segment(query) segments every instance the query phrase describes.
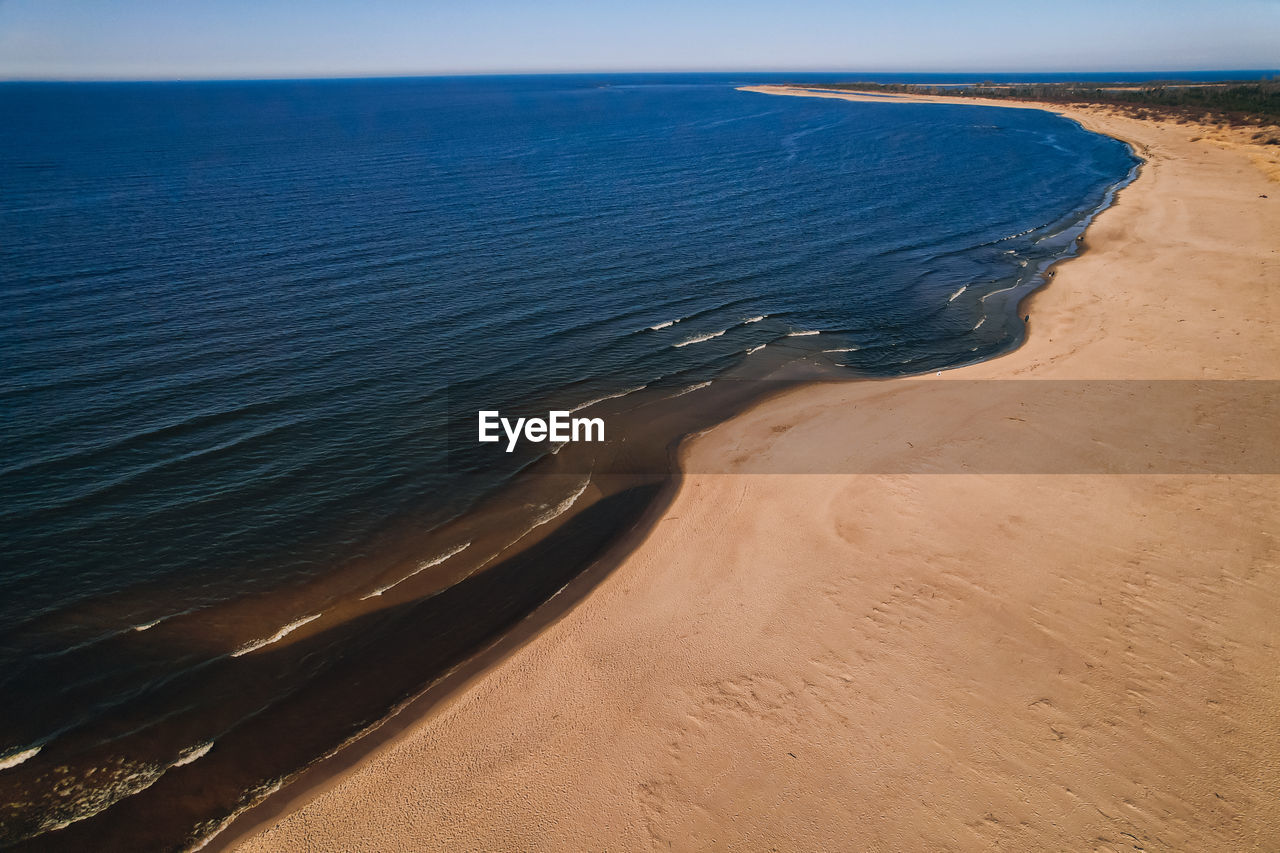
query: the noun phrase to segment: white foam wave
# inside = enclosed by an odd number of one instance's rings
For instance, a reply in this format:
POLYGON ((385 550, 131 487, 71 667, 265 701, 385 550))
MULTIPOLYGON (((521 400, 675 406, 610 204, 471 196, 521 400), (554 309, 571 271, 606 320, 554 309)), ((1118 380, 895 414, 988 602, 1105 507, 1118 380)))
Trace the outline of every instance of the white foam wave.
POLYGON ((167 614, 147 622, 132 626, 129 630, 137 632, 145 632, 158 625, 169 621, 175 618, 191 614, 196 611, 199 607, 192 607, 176 612, 167 614))
POLYGON ((787 333, 787 337, 808 336, 817 335, 821 333, 819 330, 801 330, 787 333))
MULTIPOLYGON (((509 548, 517 544, 536 529, 552 521, 569 510, 583 494, 591 483, 588 477, 582 481, 573 494, 551 507, 535 518, 533 524, 529 527, 507 546, 509 548)), ((498 554, 494 554, 480 566, 482 567, 492 561, 498 554)))
POLYGON ((392 588, 406 581, 427 569, 440 564, 468 548, 473 543, 469 541, 429 560, 420 563, 414 571, 394 582, 362 596, 361 601, 381 595, 392 588))
POLYGON ((986 320, 985 316, 981 318, 975 325, 972 330, 976 330, 982 326, 986 320))
POLYGON ((172 763, 171 767, 183 766, 191 763, 206 755, 212 748, 215 742, 209 741, 191 748, 185 751, 172 763))
POLYGON ((7 755, 0 759, 0 769, 8 769, 20 765, 33 757, 41 751, 42 747, 38 746, 7 755))
POLYGON ((208 821, 197 826, 196 831, 203 833, 193 845, 185 849, 190 853, 196 853, 206 847, 239 816, 282 788, 285 783, 286 779, 278 779, 268 784, 252 789, 245 794, 241 801, 242 805, 232 811, 224 817, 208 821))
POLYGON ((963 285, 948 298, 948 303, 952 302, 956 299, 968 289, 968 285, 963 285))
POLYGON ((1036 229, 1034 228, 1030 228, 1020 232, 1000 238, 994 241, 995 243, 1004 242, 1030 233, 1036 229))
POLYGON ((570 413, 575 413, 598 403, 611 399, 619 398, 644 389, 648 385, 641 385, 633 388, 596 398, 580 404, 574 408, 570 409, 570 413))
POLYGON ((573 494, 536 518, 533 524, 512 541, 504 548, 492 554, 473 569, 468 577, 486 567, 507 550, 513 547, 521 541, 536 529, 568 511, 591 483, 588 477, 579 486, 573 494))
POLYGON ((590 479, 584 479, 575 492, 536 518, 534 524, 523 534, 521 538, 533 530, 553 520, 568 511, 576 502, 586 490, 590 483, 590 479))
POLYGON ((665 321, 649 327, 649 330, 655 331, 667 328, 679 322, 678 318, 673 320, 665 321))
POLYGON ((674 344, 674 348, 678 348, 706 341, 723 335, 727 333, 728 329, 721 331, 696 337, 674 344))
POLYGON ((89 769, 77 784, 68 779, 69 784, 59 787, 61 809, 37 819, 36 833, 60 831, 74 824, 93 817, 117 803, 149 788, 164 775, 170 766, 141 762, 120 757, 89 769))
POLYGON ((823 350, 824 353, 837 353, 850 352, 857 351, 860 347, 852 346, 851 347, 835 348, 831 349, 823 350))
POLYGON ((673 395, 673 398, 684 395, 708 386, 712 384, 711 381, 705 381, 690 386, 673 395))
POLYGON ((742 325, 747 325, 762 321, 770 315, 765 315, 760 315, 749 318, 743 321, 742 325))
POLYGON ((765 348, 766 344, 761 344, 745 350, 745 354, 749 355, 762 349, 765 348))
POLYGON ((323 614, 317 613, 294 621, 282 627, 270 637, 253 641, 241 647, 232 653, 232 657, 242 656, 279 641, 289 634, 301 627, 319 618, 323 614))

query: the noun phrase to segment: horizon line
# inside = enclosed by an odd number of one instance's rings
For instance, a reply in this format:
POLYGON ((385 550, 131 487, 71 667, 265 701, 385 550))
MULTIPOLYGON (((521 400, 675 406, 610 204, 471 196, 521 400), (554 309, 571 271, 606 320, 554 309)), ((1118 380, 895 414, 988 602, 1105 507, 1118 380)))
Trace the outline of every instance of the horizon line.
POLYGON ((1280 68, 1215 68, 1200 67, 1173 69, 1060 69, 1040 70, 1028 69, 1006 70, 911 70, 903 69, 871 70, 770 68, 762 69, 685 69, 679 68, 655 69, 522 70, 378 72, 339 74, 284 73, 276 75, 177 75, 163 76, 119 75, 83 76, 0 76, 0 83, 109 83, 286 82, 360 80, 391 80, 496 77, 531 77, 612 75, 616 76, 769 74, 874 75, 878 76, 895 75, 980 76, 985 75, 1130 75, 1148 74, 1151 81, 1174 79, 1180 74, 1242 74, 1241 81, 1265 80, 1267 76, 1280 76, 1280 68))

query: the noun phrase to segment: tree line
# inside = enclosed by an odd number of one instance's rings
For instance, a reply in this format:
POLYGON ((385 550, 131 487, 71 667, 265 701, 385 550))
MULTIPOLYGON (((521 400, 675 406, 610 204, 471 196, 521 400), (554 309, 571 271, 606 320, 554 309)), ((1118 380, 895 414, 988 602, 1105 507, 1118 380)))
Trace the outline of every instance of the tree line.
POLYGON ((1072 82, 1029 84, 999 84, 988 82, 958 86, 935 86, 854 82, 816 85, 803 84, 810 88, 886 93, 941 95, 956 97, 1032 100, 1068 104, 1110 104, 1138 114, 1168 116, 1190 121, 1255 125, 1280 123, 1280 77, 1255 81, 1226 81, 1218 83, 1199 83, 1173 80, 1136 83, 1088 83, 1072 82))

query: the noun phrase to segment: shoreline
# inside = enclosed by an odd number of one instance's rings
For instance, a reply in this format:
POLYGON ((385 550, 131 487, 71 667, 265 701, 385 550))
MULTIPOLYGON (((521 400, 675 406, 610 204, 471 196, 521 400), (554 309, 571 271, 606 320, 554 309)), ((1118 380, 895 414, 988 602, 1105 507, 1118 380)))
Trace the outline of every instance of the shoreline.
MULTIPOLYGON (((344 762, 346 766, 324 781, 297 791, 295 795, 282 797, 278 808, 269 813, 267 808, 275 798, 269 798, 262 806, 245 813, 243 820, 236 821, 215 839, 211 849, 226 849, 243 841, 248 849, 254 849, 249 840, 255 837, 265 842, 266 836, 261 834, 255 836, 255 830, 259 830, 273 818, 279 816, 291 826, 305 825, 305 819, 297 817, 303 811, 293 808, 300 801, 318 802, 325 795, 337 791, 347 783, 353 783, 363 777, 360 771, 362 763, 384 760, 389 752, 411 740, 423 738, 430 722, 459 711, 478 689, 492 690, 494 682, 504 682, 505 670, 514 668, 512 659, 536 656, 535 646, 549 642, 548 635, 566 631, 565 623, 571 619, 576 622, 590 619, 590 614, 580 614, 578 608, 566 609, 547 619, 547 624, 531 630, 526 642, 522 641, 502 655, 503 663, 493 668, 468 676, 458 690, 431 709, 426 716, 414 716, 402 711, 405 719, 397 721, 395 732, 387 731, 385 738, 379 733, 377 743, 370 743, 367 750, 358 748, 361 755, 348 755, 344 762), (313 798, 312 793, 321 795, 313 798)), ((717 427, 682 444, 680 457, 684 459, 695 453, 704 452, 719 440, 723 442, 725 433, 737 431, 740 436, 745 424, 757 423, 762 419, 776 418, 778 410, 794 412, 799 408, 817 405, 812 398, 822 397, 827 398, 821 405, 831 408, 830 398, 840 396, 840 392, 822 388, 800 388, 782 393, 780 399, 774 398, 752 406, 744 413, 717 427)), ((597 592, 585 597, 594 601, 602 584, 614 587, 628 582, 637 583, 636 577, 624 582, 619 577, 627 568, 646 558, 636 553, 644 549, 653 550, 663 548, 657 526, 672 518, 666 514, 696 501, 691 495, 693 489, 711 484, 704 481, 714 479, 714 475, 694 475, 681 478, 683 485, 677 490, 673 489, 670 501, 653 514, 665 517, 656 520, 655 528, 647 531, 635 530, 634 535, 641 547, 623 557, 618 571, 599 578, 591 585, 597 592)), ((963 368, 949 373, 976 372, 997 376, 1007 371, 999 369, 1013 359, 1025 360, 1029 345, 1039 337, 1030 335, 1023 347, 1000 358, 963 368)), ((1108 221, 1115 210, 1129 199, 1129 194, 1122 190, 1099 221, 1108 221)), ((1093 259, 1104 253, 1091 252, 1086 255, 1080 254, 1072 258, 1077 264, 1065 264, 1060 267, 1065 272, 1073 269, 1086 258, 1093 259)), ((1027 299, 1050 298, 1057 288, 1042 287, 1032 293, 1027 299)), ((1061 323, 1061 318, 1045 317, 1046 330, 1042 335, 1052 335, 1054 326, 1061 323)), ((998 102, 993 106, 1012 107, 1024 106, 998 102)), ((1130 184, 1130 188, 1143 186, 1141 179, 1130 184)), ((1091 131, 1101 132, 1082 121, 1091 131)), ((966 105, 974 105, 973 100, 966 100, 966 105)), ((1091 236, 1097 223, 1089 229, 1091 236)), ((1126 139, 1131 145, 1135 141, 1126 139)), ((614 595, 615 606, 619 606, 614 595)), ((665 546, 670 550, 670 542, 665 546)), ((794 429, 795 423, 788 427, 794 429)), ((304 810, 310 806, 302 805, 304 810)))
MULTIPOLYGON (((385 717, 301 769, 266 798, 242 810, 228 820, 226 827, 204 838, 198 849, 214 851, 230 850, 254 828, 297 807, 316 792, 324 790, 332 776, 344 772, 422 720, 442 711, 453 697, 514 654, 546 628, 563 618, 655 530, 663 512, 674 500, 685 474, 683 461, 694 438, 793 391, 795 382, 801 387, 817 384, 901 380, 928 373, 881 377, 841 375, 834 379, 808 378, 772 380, 781 387, 748 393, 745 403, 718 404, 716 414, 695 419, 702 422, 682 429, 659 490, 645 510, 612 533, 609 543, 591 559, 590 565, 559 592, 533 609, 516 624, 391 710, 385 717)), ((1031 289, 1015 303, 1014 314, 1019 315, 1052 280, 1052 270, 1085 251, 1079 236, 1066 249, 1013 286, 1031 289)), ((1136 163, 1128 175, 1108 188, 1100 205, 1076 211, 1074 223, 1063 230, 1082 234, 1093 220, 1113 204, 1117 194, 1136 180, 1144 161, 1135 154, 1136 163)), ((946 369, 951 371, 1005 356, 1025 344, 1026 332, 1011 350, 946 369)), ((801 359, 782 372, 812 373, 801 359)), ((546 527, 545 534, 551 534, 566 519, 559 519, 546 527)), ((734 384, 731 370, 728 384, 734 384)))
MULTIPOLYGON (((441 555, 429 561, 398 565, 411 557, 412 538, 400 535, 400 526, 391 525, 379 535, 387 544, 373 546, 360 562, 376 569, 382 561, 394 564, 393 569, 373 573, 360 564, 309 582, 284 609, 297 611, 299 617, 282 622, 273 607, 260 607, 265 623, 256 627, 236 625, 240 637, 231 642, 230 658, 238 658, 266 648, 287 668, 290 660, 316 659, 316 649, 329 640, 336 645, 379 629, 364 618, 369 612, 394 609, 391 620, 400 620, 412 611, 420 616, 424 610, 446 623, 440 630, 447 634, 459 629, 459 614, 414 606, 414 601, 441 591, 470 576, 479 565, 498 569, 507 559, 519 560, 514 544, 537 546, 544 540, 553 540, 574 550, 579 565, 600 564, 589 570, 592 577, 598 577, 627 552, 613 540, 642 538, 647 521, 660 507, 643 508, 633 505, 602 522, 598 513, 592 517, 608 528, 607 535, 580 549, 573 536, 556 538, 560 527, 572 527, 575 514, 589 512, 618 491, 611 475, 594 476, 555 509, 564 518, 526 519, 527 532, 487 558, 488 546, 498 545, 483 531, 500 532, 518 519, 510 513, 510 495, 500 491, 482 502, 473 513, 459 513, 427 533, 426 552, 441 555), (372 588, 372 592, 335 606, 317 602, 326 590, 350 591, 351 586, 372 588), (400 553, 401 558, 380 561, 372 552, 400 553), (449 558, 468 551, 456 561, 449 558), (411 589, 394 589, 404 584, 411 589), (583 501, 576 500, 589 490, 583 501)), ((130 826, 142 826, 140 818, 170 802, 181 800, 192 809, 204 809, 208 803, 225 806, 237 792, 239 763, 234 754, 255 755, 253 771, 262 784, 240 785, 251 797, 264 790, 274 791, 283 786, 295 789, 296 774, 307 774, 317 755, 328 756, 338 751, 352 759, 353 744, 362 742, 368 733, 379 729, 407 705, 429 705, 465 679, 456 673, 474 673, 519 645, 533 631, 519 623, 509 642, 501 633, 511 629, 505 624, 486 636, 468 652, 479 656, 477 660, 446 661, 444 667, 421 674, 409 660, 394 673, 382 666, 379 677, 384 682, 352 695, 335 686, 341 677, 326 678, 323 685, 304 685, 301 689, 310 699, 309 704, 326 709, 305 732, 290 728, 277 708, 271 706, 256 715, 252 725, 269 733, 256 739, 251 730, 189 731, 186 739, 198 744, 174 760, 163 751, 172 743, 162 743, 157 755, 161 762, 153 790, 151 784, 86 819, 73 821, 67 829, 47 838, 47 842, 73 846, 100 832, 132 838, 130 826), (297 752, 293 740, 305 741, 316 749, 308 754, 297 752), (188 792, 198 785, 207 804, 199 804, 188 792), (200 764, 192 770, 177 770, 199 760, 200 764), (282 774, 285 781, 278 783, 271 778, 274 773, 282 774), (412 698, 420 694, 427 696, 421 703, 412 698), (353 720, 355 728, 342 727, 353 720)), ((672 404, 672 400, 690 389, 666 397, 661 383, 594 401, 627 408, 637 396, 648 400, 633 407, 646 409, 642 416, 629 418, 646 424, 628 447, 646 446, 652 463, 654 450, 667 438, 678 439, 705 431, 747 406, 781 393, 777 386, 809 377, 843 371, 840 367, 815 365, 816 349, 807 356, 785 355, 779 363, 778 352, 792 352, 784 347, 743 363, 719 376, 724 382, 700 395, 698 405, 672 404), (738 381, 753 375, 774 381, 758 382, 753 390, 738 381), (663 421, 661 428, 649 428, 655 416, 663 421)), ((565 612, 578 595, 566 595, 552 587, 542 591, 526 605, 531 613, 530 624, 544 625, 565 612), (541 612, 549 597, 558 599, 556 605, 541 612)), ((545 498, 555 504, 555 483, 540 482, 536 475, 531 482, 519 479, 509 490, 517 495, 515 502, 530 508, 545 498)), ((185 612, 173 618, 156 619, 133 627, 134 634, 154 629, 168 638, 191 639, 185 612)), ((183 831, 180 818, 175 811, 137 837, 158 843, 183 831)), ((1012 292, 1015 300, 1025 290, 1043 285, 1046 261, 1042 260, 1000 293, 1012 292)), ((1079 207, 1058 221, 1074 223, 1053 232, 1058 236, 1075 232, 1106 204, 1105 199, 1098 208, 1079 207)), ((669 478, 678 472, 673 463, 647 467, 642 474, 651 485, 666 483, 662 490, 675 486, 669 478)), ((571 451, 545 461, 551 466, 545 473, 579 476, 586 472, 580 467, 556 465, 577 452, 571 451)), ((1014 299, 1006 299, 997 311, 1018 328, 1017 338, 1006 345, 1015 347, 1021 338, 1022 324, 1015 316, 1014 299)), ((207 819, 197 825, 206 828, 218 822, 217 814, 206 810, 207 819)), ((297 713, 299 703, 287 698, 281 704, 297 713)), ((585 594, 593 582, 570 585, 585 594)), ((46 764, 57 763, 61 757, 53 754, 42 757, 46 764)), ((395 631, 400 647, 408 641, 404 631, 395 631)), ((230 811, 235 814, 246 808, 237 801, 230 811)), ((329 654, 344 671, 347 662, 329 654)), ((417 641, 431 646, 430 637, 419 636, 417 641)), ((13 777, 5 781, 20 786, 22 779, 13 777)), ((1052 257, 1060 260, 1065 256, 1060 248, 1052 257)), ((196 614, 191 624, 198 625, 203 614, 196 614)), ((214 621, 234 622, 235 616, 214 621)))
MULTIPOLYGON (((283 784, 274 787, 282 790, 251 806, 237 806, 236 813, 229 821, 233 827, 243 820, 239 815, 272 815, 300 799, 317 786, 323 786, 327 777, 338 768, 348 767, 409 723, 402 720, 430 714, 456 690, 460 689, 495 662, 501 661, 550 623, 558 619, 583 597, 626 556, 629 548, 644 538, 663 504, 670 501, 681 472, 673 461, 660 475, 654 470, 645 470, 645 475, 656 476, 664 482, 652 507, 630 513, 611 529, 602 549, 590 556, 581 580, 574 579, 567 588, 553 594, 554 603, 543 601, 504 634, 493 635, 477 648, 473 657, 456 663, 425 680, 426 685, 406 693, 406 697, 389 704, 387 713, 360 730, 343 734, 339 745, 320 754, 289 773, 283 784)), ((744 405, 750 407, 784 392, 775 387, 737 389, 730 388, 740 383, 730 379, 725 382, 714 400, 699 403, 698 411, 685 411, 683 416, 676 412, 675 419, 680 425, 671 428, 672 410, 682 410, 682 405, 672 405, 672 398, 663 398, 643 404, 655 407, 655 414, 669 422, 657 433, 683 437, 704 432, 741 411, 744 405)), ((1105 208, 1116 187, 1123 186, 1133 178, 1133 172, 1109 189, 1097 207, 1082 207, 1065 216, 1062 222, 1071 222, 1060 233, 1077 233, 1101 210, 1105 208)), ((577 512, 589 512, 604 494, 612 493, 614 489, 605 484, 603 488, 591 488, 588 498, 559 519, 540 528, 537 539, 553 537, 561 524, 570 524, 577 512)), ((1014 283, 1015 292, 1030 288, 1037 289, 1048 282, 1047 270, 1073 255, 1068 247, 1014 283)), ((814 370, 808 359, 798 359, 781 370, 768 369, 769 378, 781 378, 779 382, 766 382, 764 386, 784 386, 793 379, 804 383, 796 374, 813 376, 814 370), (786 374, 792 375, 792 379, 781 379, 786 374)), ((439 574, 434 568, 414 580, 420 590, 423 584, 441 584, 445 581, 434 577, 439 574)), ((226 830, 203 836, 208 849, 224 849, 219 840, 226 830)), ((729 377, 744 370, 749 375, 760 368, 752 361, 728 372, 729 377)), ((474 528, 487 526, 471 515, 460 516, 461 524, 474 528)), ((466 548, 472 564, 484 557, 484 547, 466 548)), ((626 395, 626 401, 608 397, 609 405, 625 405, 634 398, 626 395)), ((444 553, 457 553, 457 549, 444 548, 449 542, 439 542, 435 549, 444 553)), ((130 813, 129 809, 145 808, 141 802, 132 802, 123 811, 130 813)), ((640 436, 641 443, 653 443, 654 434, 640 436)), ((507 502, 499 493, 493 500, 500 505, 507 502)), ((462 536, 470 544, 476 533, 462 536)), ((481 505, 481 517, 492 507, 481 505)), ((449 523, 442 528, 446 534, 455 523, 449 523)), ((562 473, 578 470, 570 464, 562 473)), ((395 587, 402 581, 395 581, 383 588, 395 587)), ((818 375, 829 371, 817 368, 818 375)), ((558 461, 572 454, 564 453, 558 461)), ((1020 326, 1020 320, 1009 318, 1020 326)), ((855 380, 856 376, 841 380, 855 380)), ((603 480, 613 479, 608 474, 603 480)))

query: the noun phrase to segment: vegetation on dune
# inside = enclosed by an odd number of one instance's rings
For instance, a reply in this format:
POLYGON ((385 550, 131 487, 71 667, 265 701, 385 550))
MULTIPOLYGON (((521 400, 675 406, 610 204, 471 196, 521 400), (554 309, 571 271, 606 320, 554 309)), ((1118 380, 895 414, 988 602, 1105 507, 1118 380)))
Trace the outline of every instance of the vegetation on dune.
MULTIPOLYGON (((1185 122, 1221 123, 1260 126, 1280 123, 1280 77, 1265 80, 1200 83, 1177 81, 1152 81, 1140 83, 1088 83, 1072 82, 1037 84, 1003 84, 985 83, 961 86, 926 86, 909 84, 840 83, 811 86, 817 88, 883 93, 942 95, 961 97, 1030 100, 1076 105, 1087 104, 1112 106, 1142 117, 1168 117, 1185 122)), ((1271 134, 1268 142, 1280 145, 1280 137, 1271 134)))

